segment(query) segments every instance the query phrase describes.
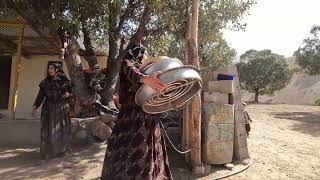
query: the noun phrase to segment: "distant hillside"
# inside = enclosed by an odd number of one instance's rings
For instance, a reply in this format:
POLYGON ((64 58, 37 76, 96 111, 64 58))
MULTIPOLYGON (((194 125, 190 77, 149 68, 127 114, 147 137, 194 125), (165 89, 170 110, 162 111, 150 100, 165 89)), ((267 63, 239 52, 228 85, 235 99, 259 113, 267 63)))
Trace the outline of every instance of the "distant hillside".
MULTIPOLYGON (((320 98, 320 76, 310 76, 306 74, 302 73, 296 73, 298 74, 294 74, 292 79, 289 85, 283 89, 277 92, 276 92, 274 96, 262 96, 259 98, 260 102, 267 103, 283 103, 287 104, 308 105, 314 105, 316 100, 320 98)), ((242 99, 245 101, 251 101, 254 99, 254 95, 250 93, 243 93, 242 99)), ((291 69, 297 68, 297 65, 295 63, 293 58, 288 58, 288 60, 287 61, 291 69)))

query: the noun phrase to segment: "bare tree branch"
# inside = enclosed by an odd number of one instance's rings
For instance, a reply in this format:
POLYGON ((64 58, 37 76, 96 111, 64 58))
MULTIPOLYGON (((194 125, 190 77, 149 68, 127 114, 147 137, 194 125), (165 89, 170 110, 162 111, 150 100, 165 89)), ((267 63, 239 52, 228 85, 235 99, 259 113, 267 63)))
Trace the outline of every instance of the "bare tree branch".
POLYGON ((128 5, 122 16, 118 19, 120 19, 117 27, 117 30, 120 31, 122 30, 124 23, 129 17, 130 16, 130 12, 132 12, 134 10, 135 6, 137 3, 133 3, 136 1, 134 0, 129 0, 128 5))
POLYGON ((152 29, 148 30, 145 31, 145 35, 143 36, 160 36, 164 34, 166 32, 170 31, 170 29, 169 25, 161 27, 160 27, 156 29, 152 29))
POLYGON ((141 40, 143 37, 146 30, 146 25, 150 22, 151 18, 152 9, 148 6, 146 6, 142 14, 142 15, 139 26, 136 32, 132 37, 128 46, 129 47, 135 44, 139 44, 141 41, 141 40))
POLYGON ((84 57, 88 63, 91 70, 92 69, 99 69, 98 61, 95 53, 94 48, 91 43, 90 33, 88 32, 87 28, 86 28, 84 23, 82 23, 82 30, 84 37, 84 42, 83 42, 86 49, 84 52, 84 57))

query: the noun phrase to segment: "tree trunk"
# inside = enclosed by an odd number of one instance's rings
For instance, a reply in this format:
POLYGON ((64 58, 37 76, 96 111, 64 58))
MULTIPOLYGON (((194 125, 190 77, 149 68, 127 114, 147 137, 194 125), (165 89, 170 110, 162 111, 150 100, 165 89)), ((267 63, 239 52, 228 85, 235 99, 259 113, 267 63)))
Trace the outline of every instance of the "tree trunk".
MULTIPOLYGON (((86 49, 84 52, 84 57, 88 63, 89 66, 91 70, 95 69, 99 69, 99 66, 95 51, 94 50, 92 45, 91 42, 90 34, 85 27, 84 28, 83 26, 82 31, 84 35, 84 42, 83 42, 86 49)), ((84 22, 83 25, 84 26, 84 22)))
POLYGON ((259 90, 255 90, 255 97, 254 102, 257 103, 259 102, 259 90))
POLYGON ((95 97, 94 94, 90 94, 88 88, 88 86, 86 82, 80 57, 78 53, 80 47, 79 46, 77 42, 75 37, 71 37, 71 38, 68 44, 66 52, 64 55, 64 57, 70 77, 71 80, 74 86, 73 91, 73 93, 79 101, 82 106, 86 106, 90 104, 95 101, 95 97))
POLYGON ((119 16, 120 12, 115 4, 111 2, 108 8, 110 12, 108 22, 109 20, 109 27, 108 32, 109 36, 108 41, 109 50, 107 64, 107 72, 106 76, 104 80, 106 82, 101 93, 101 102, 109 108, 112 109, 116 109, 116 107, 113 100, 113 93, 117 82, 119 69, 120 69, 121 61, 119 54, 121 54, 120 50, 121 28, 120 24, 118 24, 117 19, 119 19, 119 16))
MULTIPOLYGON (((191 164, 194 168, 201 166, 201 97, 199 92, 193 99, 193 101, 187 104, 185 108, 185 112, 184 123, 188 123, 187 129, 190 132, 184 133, 190 136, 185 139, 187 140, 186 145, 191 147, 191 152, 190 156, 191 164)), ((186 30, 191 32, 187 33, 188 36, 186 42, 187 46, 186 51, 187 59, 187 63, 199 68, 198 49, 197 34, 198 36, 198 22, 199 4, 199 0, 192 0, 192 12, 191 16, 189 20, 190 26, 186 30)))
POLYGON ((118 76, 121 64, 122 61, 129 47, 136 44, 139 44, 145 32, 146 28, 146 24, 150 21, 151 17, 151 9, 147 6, 144 10, 142 15, 138 29, 135 34, 131 38, 129 43, 125 51, 123 48, 125 41, 121 38, 120 33, 122 29, 119 29, 120 24, 117 26, 115 16, 109 16, 110 29, 109 30, 109 52, 107 66, 107 73, 105 81, 107 82, 102 93, 103 95, 103 103, 110 108, 116 108, 113 99, 113 95, 116 85, 118 81, 118 76), (119 27, 115 29, 114 27, 119 27))

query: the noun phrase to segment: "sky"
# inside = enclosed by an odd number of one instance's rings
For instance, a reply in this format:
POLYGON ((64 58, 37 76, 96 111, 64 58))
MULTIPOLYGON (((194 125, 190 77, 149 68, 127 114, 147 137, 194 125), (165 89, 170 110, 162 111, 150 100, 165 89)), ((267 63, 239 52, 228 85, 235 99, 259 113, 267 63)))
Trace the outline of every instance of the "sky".
POLYGON ((237 52, 238 57, 245 52, 250 49, 262 50, 263 49, 270 49, 274 52, 288 57, 292 56, 294 52, 300 46, 303 39, 307 37, 312 26, 316 24, 320 25, 320 0, 257 0, 257 4, 250 9, 250 15, 243 18, 243 22, 248 23, 245 32, 236 32, 228 30, 224 30, 224 36, 229 43, 237 52))

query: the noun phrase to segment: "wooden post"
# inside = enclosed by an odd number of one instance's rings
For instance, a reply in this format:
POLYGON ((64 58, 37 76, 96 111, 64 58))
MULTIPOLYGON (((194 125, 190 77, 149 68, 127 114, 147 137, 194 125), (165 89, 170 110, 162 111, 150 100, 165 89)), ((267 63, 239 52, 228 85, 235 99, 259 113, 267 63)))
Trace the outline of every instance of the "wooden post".
MULTIPOLYGON (((184 110, 184 129, 185 127, 183 135, 186 136, 183 138, 185 146, 191 148, 191 153, 185 157, 190 164, 193 168, 194 172, 198 173, 198 167, 201 167, 202 163, 201 158, 201 99, 200 92, 193 98, 192 102, 187 104, 184 110), (190 158, 190 163, 189 161, 190 158)), ((199 68, 198 49, 198 44, 197 40, 198 28, 199 0, 192 0, 192 4, 191 15, 188 19, 189 27, 187 27, 187 31, 191 31, 186 35, 186 55, 187 63, 199 68)))
MULTIPOLYGON (((189 106, 190 107, 189 103, 187 103, 184 108, 183 114, 182 133, 182 146, 184 150, 187 150, 191 148, 190 146, 190 142, 189 138, 190 136, 189 131, 190 133, 189 126, 190 125, 188 121, 190 116, 189 112, 190 110, 189 106)), ((186 17, 187 19, 186 24, 185 41, 186 39, 185 47, 186 45, 184 54, 185 58, 184 63, 188 63, 188 51, 187 40, 190 39, 190 27, 191 19, 190 10, 189 5, 190 7, 190 1, 187 1, 186 8, 186 17)), ((188 163, 190 163, 190 153, 186 153, 188 154, 185 154, 185 161, 188 163)))
POLYGON ((21 29, 20 27, 19 37, 19 41, 17 49, 16 61, 15 66, 15 75, 14 80, 13 91, 11 105, 11 118, 15 119, 15 115, 17 102, 18 88, 18 84, 19 76, 21 69, 21 61, 22 49, 24 41, 24 25, 22 25, 21 29))

